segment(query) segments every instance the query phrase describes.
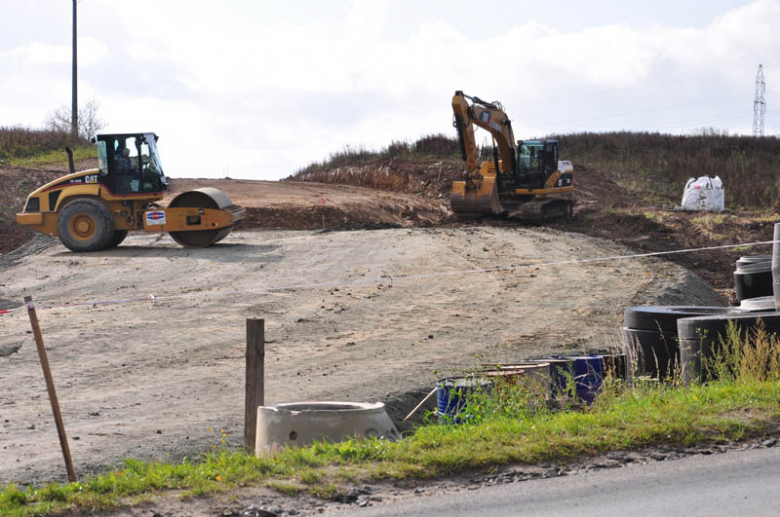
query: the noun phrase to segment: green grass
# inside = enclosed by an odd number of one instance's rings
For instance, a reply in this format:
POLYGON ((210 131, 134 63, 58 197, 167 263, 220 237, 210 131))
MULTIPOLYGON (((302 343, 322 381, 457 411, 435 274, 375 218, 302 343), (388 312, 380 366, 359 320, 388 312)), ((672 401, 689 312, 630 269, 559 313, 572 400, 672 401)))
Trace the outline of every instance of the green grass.
MULTIPOLYGON (((10 127, 0 126, 0 166, 15 165, 30 165, 68 162, 64 150, 67 145, 73 149, 94 149, 88 140, 84 138, 74 138, 67 132, 62 132, 54 130, 36 129, 17 126, 10 127)), ((95 150, 91 154, 85 157, 94 157, 95 150)))
POLYGON ((543 461, 560 461, 607 451, 659 444, 689 445, 697 442, 738 440, 774 429, 780 418, 780 385, 775 381, 742 382, 724 381, 704 386, 678 389, 667 386, 638 387, 621 393, 609 391, 589 410, 555 412, 540 408, 486 416, 476 423, 457 426, 438 424, 422 427, 410 438, 394 443, 377 440, 355 440, 334 444, 323 443, 307 448, 284 451, 272 459, 247 456, 239 452, 224 451, 204 455, 200 461, 175 464, 128 461, 125 467, 109 474, 86 479, 78 483, 22 489, 10 484, 0 493, 0 513, 14 515, 46 514, 73 511, 108 509, 127 502, 134 496, 178 489, 186 496, 200 497, 242 486, 261 483, 288 494, 305 490, 322 495, 333 494, 338 483, 394 478, 438 478, 465 471, 486 470, 506 463, 535 463, 543 461))
POLYGON ((290 495, 305 491, 320 497, 331 497, 347 484, 388 479, 419 478, 440 478, 467 471, 487 471, 508 463, 532 464, 541 462, 564 461, 610 451, 662 444, 685 446, 700 442, 724 442, 758 436, 780 428, 780 348, 777 338, 759 331, 748 339, 732 331, 710 368, 720 380, 688 387, 639 380, 630 388, 617 381, 607 380, 605 389, 592 407, 577 408, 571 405, 555 410, 519 390, 501 390, 471 399, 463 425, 435 423, 420 427, 410 436, 395 443, 376 439, 353 439, 339 443, 316 443, 309 447, 283 450, 272 457, 259 458, 224 449, 205 454, 197 461, 186 460, 177 464, 128 460, 122 469, 75 483, 21 488, 11 484, 0 490, 0 515, 38 515, 105 510, 150 499, 153 495, 175 490, 184 497, 201 497, 231 491, 243 486, 262 485, 290 495))
MULTIPOLYGON (((63 150, 53 150, 44 152, 33 156, 23 157, 13 157, 8 160, 9 166, 22 167, 27 167, 67 162, 67 153, 63 150)), ((75 147, 73 150, 74 161, 78 161, 97 158, 97 152, 96 147, 75 147)))

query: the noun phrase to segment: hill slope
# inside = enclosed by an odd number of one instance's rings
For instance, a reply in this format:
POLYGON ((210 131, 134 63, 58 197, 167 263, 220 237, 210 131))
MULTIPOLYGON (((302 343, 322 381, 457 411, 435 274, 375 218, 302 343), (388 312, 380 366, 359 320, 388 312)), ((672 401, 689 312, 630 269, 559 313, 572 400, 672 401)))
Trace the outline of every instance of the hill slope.
MULTIPOLYGON (((775 212, 780 205, 780 140, 773 138, 730 137, 721 135, 703 136, 678 136, 642 133, 584 134, 559 136, 560 156, 575 164, 575 218, 551 225, 557 228, 615 240, 641 253, 771 240, 774 222, 780 221, 775 212), (727 213, 705 214, 674 212, 669 209, 679 203, 685 183, 690 176, 720 175, 726 188, 727 213)), ((289 180, 370 186, 374 188, 415 193, 424 197, 447 200, 451 180, 459 177, 463 168, 455 138, 426 136, 414 144, 395 143, 377 152, 347 150, 334 155, 326 162, 313 164, 292 175, 289 180)), ((673 255, 669 259, 693 270, 726 294, 733 294, 731 264, 742 254, 768 253, 768 246, 727 251, 673 255)), ((521 221, 484 221, 480 224, 499 225, 522 225, 521 221)))

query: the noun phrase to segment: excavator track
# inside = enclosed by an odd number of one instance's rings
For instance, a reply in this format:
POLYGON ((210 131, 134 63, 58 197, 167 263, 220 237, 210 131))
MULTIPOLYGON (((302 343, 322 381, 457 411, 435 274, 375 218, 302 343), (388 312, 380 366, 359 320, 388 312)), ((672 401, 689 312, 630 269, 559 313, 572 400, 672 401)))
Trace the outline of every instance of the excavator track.
POLYGON ((535 224, 541 224, 555 220, 567 218, 572 215, 573 207, 573 202, 568 199, 539 199, 537 198, 524 203, 515 210, 509 212, 509 218, 518 217, 523 221, 535 224))

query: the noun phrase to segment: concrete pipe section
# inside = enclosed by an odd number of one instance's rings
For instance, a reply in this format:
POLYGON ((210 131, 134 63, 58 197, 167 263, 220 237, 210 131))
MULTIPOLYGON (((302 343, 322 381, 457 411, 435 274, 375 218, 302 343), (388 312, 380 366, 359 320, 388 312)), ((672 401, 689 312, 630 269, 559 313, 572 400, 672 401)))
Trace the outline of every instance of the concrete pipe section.
POLYGON ((767 312, 774 311, 776 307, 774 296, 766 296, 743 300, 742 301, 739 308, 744 311, 751 312, 767 312))
POLYGON ((743 300, 773 295, 772 268, 772 261, 763 261, 739 266, 733 274, 736 291, 737 300, 741 302, 743 300))
POLYGON ((383 403, 324 402, 299 402, 258 407, 256 439, 255 451, 257 456, 268 455, 288 446, 309 446, 316 440, 327 440, 331 442, 339 442, 351 437, 372 437, 396 440, 401 436, 388 414, 383 403))

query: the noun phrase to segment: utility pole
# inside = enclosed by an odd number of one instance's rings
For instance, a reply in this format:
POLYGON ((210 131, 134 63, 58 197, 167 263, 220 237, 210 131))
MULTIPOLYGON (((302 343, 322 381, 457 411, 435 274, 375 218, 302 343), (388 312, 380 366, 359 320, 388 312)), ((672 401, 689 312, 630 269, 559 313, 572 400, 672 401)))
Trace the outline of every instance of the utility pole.
POLYGON ((766 87, 764 77, 762 66, 760 63, 758 69, 756 76, 755 87, 754 109, 753 132, 753 137, 760 137, 764 136, 764 116, 766 109, 766 104, 764 95, 766 87))
POLYGON ((71 130, 72 136, 74 140, 78 138, 78 110, 77 87, 77 0, 73 0, 73 18, 72 41, 72 91, 71 130))

